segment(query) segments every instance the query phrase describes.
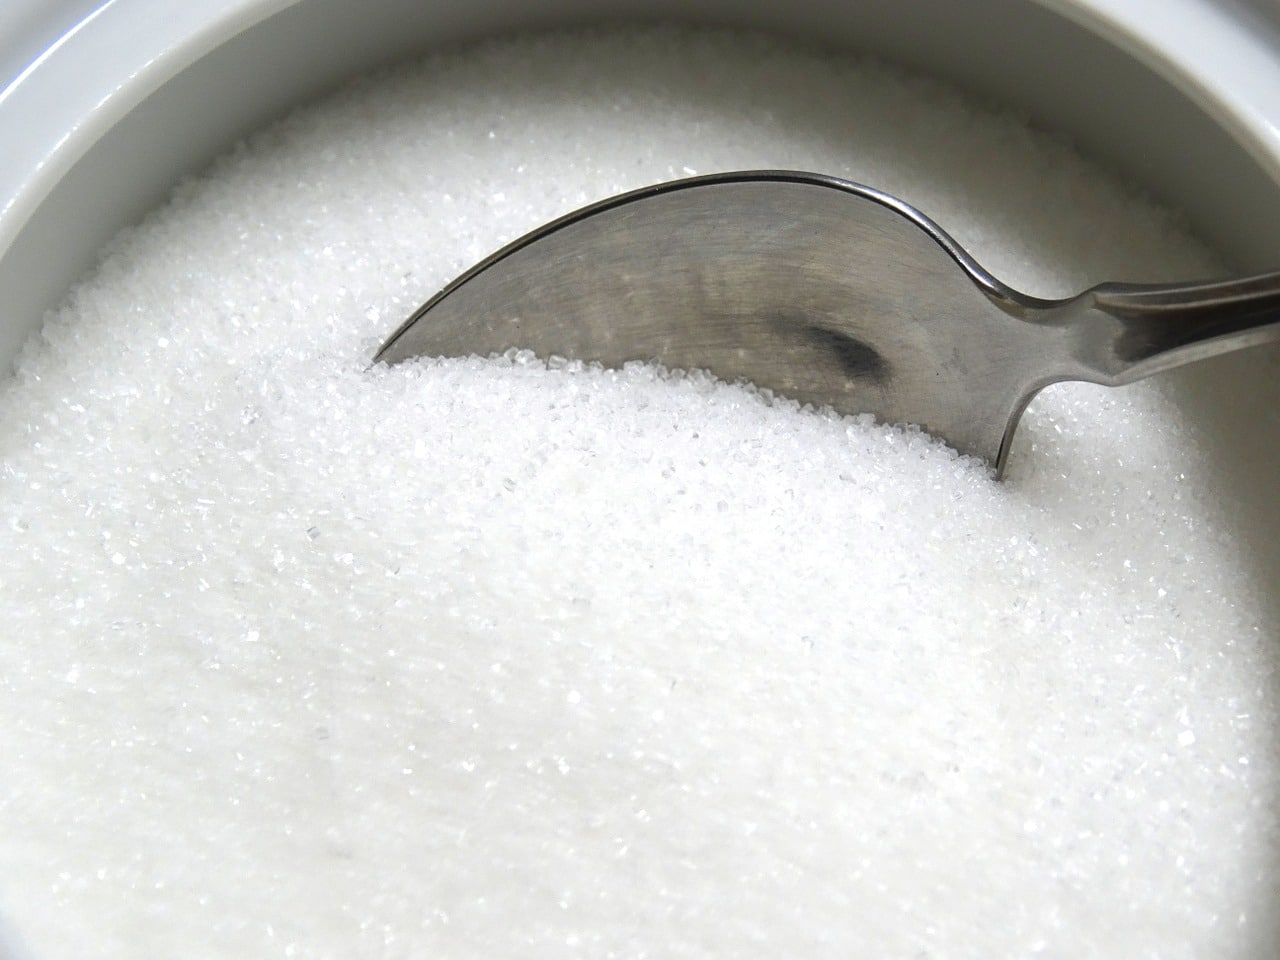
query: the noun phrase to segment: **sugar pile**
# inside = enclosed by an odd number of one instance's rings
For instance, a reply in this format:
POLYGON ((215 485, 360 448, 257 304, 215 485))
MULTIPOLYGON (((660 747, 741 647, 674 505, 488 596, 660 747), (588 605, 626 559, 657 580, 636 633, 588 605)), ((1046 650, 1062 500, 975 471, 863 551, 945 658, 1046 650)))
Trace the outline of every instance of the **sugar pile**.
MULTIPOLYGON (((1280 882, 1275 570, 1257 561, 1175 385, 1054 388, 1029 410, 1005 484, 923 436, 767 403, 745 389, 651 371, 549 370, 528 361, 433 361, 369 370, 372 350, 421 299, 494 246, 585 201, 675 175, 747 167, 795 167, 847 176, 904 196, 943 223, 995 273, 1035 294, 1065 293, 1100 279, 1202 276, 1216 265, 1174 222, 1059 144, 931 82, 749 36, 651 30, 528 37, 438 57, 360 82, 251 139, 118 241, 26 352, 0 403, 1 572, 7 638, 0 651, 0 903, 39 957, 412 956, 1267 956, 1280 882)), ((1235 362, 1268 398, 1257 410, 1280 410, 1275 352, 1235 362)))

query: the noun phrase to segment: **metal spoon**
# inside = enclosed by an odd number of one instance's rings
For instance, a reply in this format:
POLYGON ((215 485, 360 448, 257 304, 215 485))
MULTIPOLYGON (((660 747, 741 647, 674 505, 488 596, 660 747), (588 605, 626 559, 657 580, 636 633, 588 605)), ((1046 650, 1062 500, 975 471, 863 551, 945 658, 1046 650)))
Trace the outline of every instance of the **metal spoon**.
POLYGON ((1280 272, 1226 281, 1144 285, 1106 283, 1066 300, 1042 300, 1022 294, 993 277, 927 216, 890 195, 837 178, 797 172, 757 171, 712 175, 660 184, 598 202, 545 225, 486 258, 427 302, 385 342, 374 360, 393 363, 415 356, 487 355, 518 348, 617 366, 629 360, 655 360, 672 369, 706 369, 724 380, 744 380, 796 400, 849 413, 872 413, 882 422, 914 424, 1003 471, 1017 421, 1031 398, 1049 383, 1075 379, 1117 386, 1193 361, 1280 338, 1280 272))

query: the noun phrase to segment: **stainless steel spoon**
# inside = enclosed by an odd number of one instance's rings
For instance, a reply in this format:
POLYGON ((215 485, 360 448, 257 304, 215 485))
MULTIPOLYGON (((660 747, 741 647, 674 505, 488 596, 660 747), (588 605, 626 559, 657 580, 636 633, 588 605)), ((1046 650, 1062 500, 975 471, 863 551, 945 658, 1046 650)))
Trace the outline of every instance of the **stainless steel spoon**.
POLYGON ((541 227, 480 262, 423 305, 382 346, 374 360, 393 363, 415 356, 488 355, 518 348, 617 366, 631 360, 653 360, 673 369, 706 369, 726 381, 744 380, 790 398, 847 413, 872 413, 882 422, 915 424, 1002 472, 1018 420, 1030 399, 1049 383, 1073 379, 1117 386, 1196 360, 1280 338, 1280 272, 1224 281, 1145 285, 1106 283, 1066 300, 1041 300, 1013 290, 986 271, 934 222, 906 203, 868 187, 821 175, 782 171, 754 171, 706 176, 660 184, 595 203, 541 227))

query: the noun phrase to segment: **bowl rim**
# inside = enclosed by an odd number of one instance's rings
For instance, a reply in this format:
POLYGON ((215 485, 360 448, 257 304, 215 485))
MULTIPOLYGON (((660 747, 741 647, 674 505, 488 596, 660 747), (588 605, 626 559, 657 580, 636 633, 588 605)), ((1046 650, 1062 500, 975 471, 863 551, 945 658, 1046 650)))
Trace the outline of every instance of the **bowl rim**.
POLYGON ((0 91, 0 128, 25 131, 0 152, 0 256, 4 255, 39 203, 96 141, 163 84, 204 55, 242 31, 301 0, 204 0, 199 4, 174 4, 161 0, 106 0, 63 32, 0 91))
POLYGON ((1208 114, 1215 117, 1256 162, 1280 185, 1280 77, 1280 32, 1273 21, 1228 0, 1034 0, 1040 4, 1108 40, 1162 77, 1208 114))

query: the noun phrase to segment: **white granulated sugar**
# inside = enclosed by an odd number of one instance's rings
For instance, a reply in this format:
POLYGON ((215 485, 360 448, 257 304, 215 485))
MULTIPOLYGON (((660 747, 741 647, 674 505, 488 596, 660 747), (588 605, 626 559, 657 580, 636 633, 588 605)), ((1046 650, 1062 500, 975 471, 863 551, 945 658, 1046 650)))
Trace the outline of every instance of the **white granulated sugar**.
MULTIPOLYGON (((807 412, 696 376, 664 378, 648 368, 548 370, 528 359, 427 361, 370 370, 367 358, 409 311, 470 262, 537 223, 610 193, 695 171, 784 166, 844 175, 904 196, 952 230, 992 271, 1035 294, 1066 293, 1096 280, 1202 276, 1217 266, 1164 215, 1055 142, 933 83, 753 37, 654 30, 544 36, 494 43, 372 77, 252 138, 116 243, 26 352, 0 403, 0 564, 6 639, 0 650, 0 905, 37 957, 549 957, 1271 957, 1280 872, 1276 565, 1229 465, 1183 399, 1213 394, 1195 375, 1114 391, 1078 385, 1051 389, 1028 412, 1005 483, 920 434, 807 412)), ((1260 391, 1254 419, 1280 411, 1274 351, 1220 367, 1260 391)))

